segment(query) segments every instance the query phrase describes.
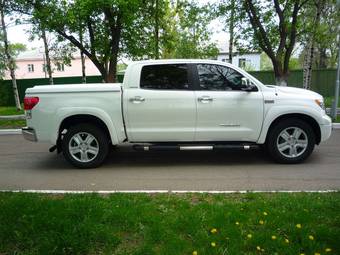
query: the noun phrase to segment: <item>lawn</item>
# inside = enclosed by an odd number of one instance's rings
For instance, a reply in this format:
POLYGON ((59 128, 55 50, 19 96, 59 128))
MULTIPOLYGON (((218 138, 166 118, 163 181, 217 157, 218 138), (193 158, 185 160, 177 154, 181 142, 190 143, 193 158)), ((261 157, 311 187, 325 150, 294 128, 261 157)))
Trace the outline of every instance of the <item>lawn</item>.
MULTIPOLYGON (((0 120, 0 130, 1 128, 3 129, 20 128, 26 125, 26 121, 24 120, 0 120)), ((24 114, 24 111, 17 111, 15 107, 9 106, 0 106, 0 116, 3 115, 3 116, 10 115, 15 115, 24 114)))
POLYGON ((23 110, 19 111, 17 111, 16 107, 10 106, 0 106, 0 116, 3 115, 15 115, 24 114, 24 111, 23 110))
POLYGON ((0 193, 0 254, 139 254, 143 255, 150 254, 172 255, 195 254, 219 255, 226 254, 288 254, 340 254, 340 193, 277 193, 273 194, 257 193, 220 195, 202 194, 119 194, 101 196, 96 194, 76 195, 48 195, 20 193, 0 193))

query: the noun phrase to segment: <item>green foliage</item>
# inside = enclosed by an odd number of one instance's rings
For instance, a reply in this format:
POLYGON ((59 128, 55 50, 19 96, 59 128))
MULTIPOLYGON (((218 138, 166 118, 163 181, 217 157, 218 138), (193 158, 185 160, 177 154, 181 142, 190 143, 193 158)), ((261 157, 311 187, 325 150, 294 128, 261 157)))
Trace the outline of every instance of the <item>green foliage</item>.
MULTIPOLYGON (((301 26, 302 31, 300 36, 299 41, 302 47, 306 47, 311 37, 315 38, 314 39, 314 46, 315 50, 314 55, 314 60, 313 67, 318 68, 335 68, 337 62, 338 48, 337 35, 339 34, 339 30, 338 25, 340 22, 339 10, 336 4, 336 0, 314 0, 312 1, 308 1, 303 10, 301 26), (317 4, 322 4, 320 19, 318 26, 317 27, 315 23, 315 19, 317 8, 317 4)), ((304 50, 302 50, 300 58, 303 58, 304 54, 304 50)))
POLYGON ((0 193, 0 252, 6 254, 149 254, 175 255, 192 254, 194 250, 199 254, 213 255, 224 254, 288 254, 286 255, 325 253, 326 248, 332 249, 332 254, 336 254, 340 249, 338 238, 340 231, 339 225, 340 193, 315 193, 239 194, 221 195, 195 194, 171 195, 119 194, 100 196, 95 194, 79 195, 47 195, 16 193, 0 193), (257 245, 264 251, 257 251, 257 245), (216 247, 210 246, 214 242, 216 247))
MULTIPOLYGON (((4 50, 3 41, 0 39, 0 78, 1 80, 4 76, 4 72, 9 69, 6 61, 5 51, 4 50)), ((15 43, 13 44, 9 44, 9 48, 10 54, 14 59, 17 57, 20 52, 24 52, 26 50, 26 46, 23 44, 19 43, 15 43)), ((0 37, 1 39, 1 31, 0 33, 0 37)))
POLYGON ((260 56, 260 68, 261 72, 263 70, 273 70, 273 66, 271 61, 269 57, 263 52, 262 52, 260 56))

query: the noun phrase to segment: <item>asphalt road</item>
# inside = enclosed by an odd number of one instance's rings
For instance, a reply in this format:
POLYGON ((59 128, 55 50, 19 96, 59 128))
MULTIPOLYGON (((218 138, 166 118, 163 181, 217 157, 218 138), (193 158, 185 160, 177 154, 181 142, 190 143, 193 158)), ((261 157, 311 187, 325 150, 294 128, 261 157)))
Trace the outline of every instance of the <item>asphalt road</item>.
POLYGON ((73 168, 64 160, 63 156, 48 152, 49 145, 33 143, 26 141, 19 135, 0 135, 0 190, 34 189, 39 190, 173 190, 288 190, 317 190, 340 189, 340 130, 334 130, 331 139, 316 148, 313 154, 305 163, 297 165, 282 165, 273 163, 262 151, 226 151, 222 152, 200 151, 165 152, 135 152, 129 147, 125 146, 113 151, 104 165, 100 168, 83 170, 73 168))

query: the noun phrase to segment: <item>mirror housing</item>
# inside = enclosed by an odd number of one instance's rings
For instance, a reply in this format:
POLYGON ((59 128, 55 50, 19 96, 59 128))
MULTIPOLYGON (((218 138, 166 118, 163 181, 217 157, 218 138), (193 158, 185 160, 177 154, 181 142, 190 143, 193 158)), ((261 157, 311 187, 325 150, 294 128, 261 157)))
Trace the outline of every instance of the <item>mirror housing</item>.
POLYGON ((257 87, 248 79, 249 78, 243 77, 241 80, 242 87, 241 90, 244 91, 250 92, 253 91, 257 91, 257 87))

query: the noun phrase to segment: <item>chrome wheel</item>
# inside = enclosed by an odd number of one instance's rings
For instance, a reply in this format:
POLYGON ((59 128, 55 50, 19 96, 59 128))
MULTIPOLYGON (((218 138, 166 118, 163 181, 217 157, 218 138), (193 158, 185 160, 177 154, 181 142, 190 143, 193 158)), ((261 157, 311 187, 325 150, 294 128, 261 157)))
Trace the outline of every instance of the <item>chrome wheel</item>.
POLYGON ((297 127, 289 127, 285 129, 279 134, 279 135, 277 139, 277 147, 279 152, 284 156, 290 158, 294 158, 298 157, 303 154, 306 150, 308 146, 308 137, 307 135, 301 128, 297 127))
POLYGON ((89 133, 85 132, 81 132, 74 134, 71 138, 68 146, 69 152, 74 159, 80 162, 84 163, 89 162, 96 158, 99 152, 99 144, 97 140, 94 136, 89 133))

